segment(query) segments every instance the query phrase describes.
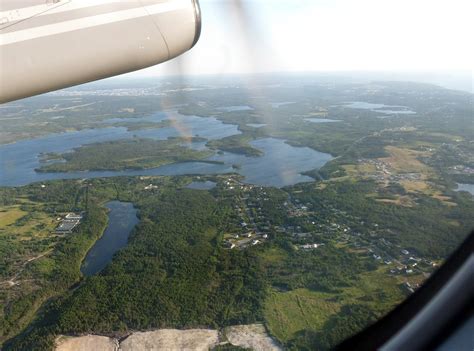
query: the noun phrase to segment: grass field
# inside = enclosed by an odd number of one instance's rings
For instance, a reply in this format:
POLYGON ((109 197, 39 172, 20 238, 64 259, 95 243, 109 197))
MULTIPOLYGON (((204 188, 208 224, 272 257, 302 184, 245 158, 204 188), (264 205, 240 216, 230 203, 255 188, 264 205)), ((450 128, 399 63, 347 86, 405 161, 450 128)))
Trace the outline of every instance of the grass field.
POLYGON ((399 287, 400 282, 385 273, 386 268, 382 267, 377 270, 361 274, 356 284, 342 289, 340 293, 331 293, 302 289, 298 289, 286 292, 271 290, 265 302, 264 315, 268 329, 277 339, 284 343, 294 338, 298 332, 306 329, 316 331, 322 330, 326 321, 340 310, 343 305, 354 303, 363 304, 381 316, 389 311, 406 297, 399 287))
POLYGON ((417 157, 424 155, 425 153, 404 148, 400 148, 392 146, 387 146, 385 149, 391 156, 379 159, 390 164, 393 170, 399 173, 421 173, 425 175, 433 173, 433 170, 428 166, 418 160, 417 157))
POLYGON ((263 259, 264 263, 269 264, 280 261, 286 258, 288 254, 282 249, 277 247, 272 247, 266 250, 261 254, 263 259))
POLYGON ((326 293, 311 291, 307 289, 298 289, 288 292, 283 292, 271 291, 266 301, 264 311, 268 329, 276 337, 281 341, 286 342, 292 339, 297 332, 306 329, 318 330, 322 328, 326 320, 333 314, 337 313, 341 306, 338 302, 331 301, 333 295, 326 293))
POLYGON ((0 239, 1 243, 0 248, 1 261, 3 269, 0 273, 0 276, 9 277, 19 272, 27 261, 44 253, 51 249, 56 236, 53 232, 57 224, 54 219, 43 211, 40 204, 29 202, 30 211, 27 212, 20 209, 20 205, 8 206, 0 208, 0 239))
POLYGON ((19 209, 19 206, 7 206, 9 207, 4 207, 0 209, 0 228, 3 228, 12 224, 25 215, 26 215, 26 212, 19 209))
MULTIPOLYGON (((355 164, 345 164, 341 166, 344 169, 346 176, 331 179, 331 181, 351 180, 354 181, 361 179, 371 179, 377 175, 380 191, 396 176, 402 176, 409 173, 414 174, 414 178, 408 177, 397 181, 408 195, 393 195, 395 198, 378 198, 376 201, 408 207, 412 207, 417 194, 429 196, 438 200, 449 206, 456 206, 451 197, 444 195, 444 186, 435 183, 437 178, 435 171, 429 166, 420 161, 418 157, 428 157, 432 153, 425 151, 420 151, 392 146, 387 146, 385 149, 390 156, 377 159, 381 164, 385 165, 387 172, 377 169, 375 165, 365 161, 355 164), (379 180, 381 176, 383 180, 379 180)), ((375 198, 378 195, 373 194, 375 198)))

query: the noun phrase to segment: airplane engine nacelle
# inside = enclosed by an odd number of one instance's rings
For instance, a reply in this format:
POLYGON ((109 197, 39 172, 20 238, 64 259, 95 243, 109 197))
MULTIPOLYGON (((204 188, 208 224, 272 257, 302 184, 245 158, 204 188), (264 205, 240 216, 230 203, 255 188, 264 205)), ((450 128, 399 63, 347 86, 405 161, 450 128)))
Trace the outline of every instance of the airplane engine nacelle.
POLYGON ((140 69, 166 61, 183 53, 193 47, 199 38, 201 27, 199 0, 0 0, 0 103, 6 102, 104 78, 140 69))

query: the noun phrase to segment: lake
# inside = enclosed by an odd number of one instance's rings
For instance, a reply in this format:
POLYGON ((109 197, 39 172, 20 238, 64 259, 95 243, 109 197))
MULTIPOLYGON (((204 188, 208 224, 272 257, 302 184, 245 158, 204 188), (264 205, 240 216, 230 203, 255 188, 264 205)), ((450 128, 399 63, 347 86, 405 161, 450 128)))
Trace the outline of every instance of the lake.
POLYGON ((208 159, 223 162, 228 165, 238 165, 240 168, 234 171, 245 176, 245 182, 258 185, 281 187, 298 183, 303 182, 313 181, 313 178, 301 174, 301 173, 320 168, 330 160, 332 156, 326 153, 319 152, 307 147, 297 147, 287 144, 285 140, 273 138, 262 138, 249 143, 254 147, 264 152, 263 155, 258 157, 249 157, 225 152, 211 157, 208 159))
POLYGON ((389 105, 373 103, 364 102, 358 101, 354 101, 356 102, 351 102, 343 104, 342 106, 347 108, 371 110, 371 111, 384 114, 416 114, 416 112, 411 110, 406 106, 393 105, 389 105))
POLYGON ((303 120, 313 123, 327 123, 340 122, 340 120, 327 119, 323 118, 306 118, 303 120))
POLYGON ((272 108, 280 108, 278 107, 282 106, 295 103, 294 101, 286 101, 284 102, 271 102, 270 104, 272 108))
MULTIPOLYGON (((126 119, 135 122, 146 120, 160 121, 172 118, 172 127, 141 130, 130 132, 124 127, 113 127, 92 129, 54 134, 39 138, 20 141, 12 144, 0 145, 0 186, 20 186, 35 182, 58 179, 81 179, 120 176, 136 176, 206 174, 218 174, 236 172, 244 176, 247 183, 280 187, 301 182, 312 181, 312 178, 301 173, 322 167, 327 162, 332 159, 331 155, 308 148, 291 146, 281 139, 265 138, 251 142, 252 146, 264 152, 261 157, 249 157, 226 152, 212 156, 206 161, 216 161, 220 163, 190 162, 170 164, 155 168, 142 170, 104 171, 92 171, 57 173, 39 173, 34 170, 41 166, 40 153, 63 153, 86 144, 137 137, 147 137, 161 140, 174 136, 200 136, 210 139, 218 139, 231 135, 239 134, 237 125, 225 124, 214 118, 181 115, 175 112, 157 113, 149 117, 126 119), (239 165, 236 170, 232 165, 239 165)), ((205 142, 193 142, 185 145, 197 149, 206 149, 205 142)))
POLYGON ((89 276, 96 274, 106 267, 106 266, 112 259, 114 254, 119 250, 127 245, 129 235, 139 221, 137 214, 137 209, 134 208, 132 203, 116 201, 111 201, 105 205, 109 209, 108 218, 108 225, 100 239, 94 244, 87 254, 81 267, 81 271, 84 275, 89 276))
POLYGON ((254 110, 253 108, 247 105, 236 105, 234 106, 229 106, 219 107, 216 109, 221 110, 227 112, 241 111, 245 111, 254 110))
POLYGON ((242 133, 238 129, 238 125, 226 124, 213 117, 200 117, 192 115, 183 115, 173 110, 154 113, 149 116, 137 118, 115 118, 106 120, 105 123, 118 123, 122 122, 127 123, 152 122, 157 123, 165 121, 170 121, 171 127, 136 130, 126 133, 128 137, 135 136, 147 138, 162 139, 166 139, 170 137, 186 137, 199 136, 210 140, 217 139, 242 133))
MULTIPOLYGON (((170 137, 184 136, 188 137, 199 136, 212 140, 241 133, 237 125, 225 124, 214 118, 205 118, 194 116, 186 116, 173 112, 160 112, 147 117, 122 119, 121 121, 136 123, 143 121, 159 122, 167 119, 171 121, 171 127, 129 131, 124 127, 115 127, 88 129, 77 131, 51 134, 43 137, 19 141, 12 144, 0 145, 0 185, 7 186, 18 186, 51 179, 74 178, 90 177, 84 175, 84 172, 77 172, 69 174, 42 174, 34 171, 41 166, 39 157, 41 153, 64 153, 82 145, 136 137, 164 140, 170 137)), ((196 149, 205 149, 205 142, 196 142, 194 143, 186 143, 186 146, 196 149)), ((102 176, 101 172, 91 172, 91 177, 102 176)), ((103 176, 111 176, 110 172, 105 172, 103 176)))

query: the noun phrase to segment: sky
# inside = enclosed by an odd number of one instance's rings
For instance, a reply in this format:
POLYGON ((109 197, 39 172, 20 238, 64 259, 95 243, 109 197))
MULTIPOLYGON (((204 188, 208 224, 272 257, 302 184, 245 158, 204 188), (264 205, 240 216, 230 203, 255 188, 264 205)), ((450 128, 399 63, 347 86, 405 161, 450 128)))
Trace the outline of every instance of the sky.
POLYGON ((188 74, 207 74, 306 71, 328 72, 335 71, 402 71, 406 72, 459 71, 472 76, 474 57, 472 44, 474 1, 470 0, 254 0, 242 0, 244 12, 236 11, 233 0, 200 0, 203 24, 201 38, 196 46, 177 60, 133 73, 132 76, 149 76, 175 74, 181 69, 188 74))

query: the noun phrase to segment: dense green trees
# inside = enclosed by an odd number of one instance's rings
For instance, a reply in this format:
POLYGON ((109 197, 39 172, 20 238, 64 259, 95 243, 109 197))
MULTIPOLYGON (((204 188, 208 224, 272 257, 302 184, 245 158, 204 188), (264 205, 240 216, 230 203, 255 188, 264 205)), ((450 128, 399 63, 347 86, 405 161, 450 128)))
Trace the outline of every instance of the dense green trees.
POLYGON ((328 319, 320 332, 315 332, 307 329, 302 331, 288 345, 290 350, 302 350, 306 351, 321 350, 326 350, 330 349, 346 338, 358 332, 374 322, 375 322, 378 316, 364 305, 354 304, 349 305, 344 305, 339 312, 328 319))
MULTIPOLYGON (((207 326, 214 327, 253 322, 261 319, 261 305, 263 300, 265 283, 259 264, 259 258, 250 251, 226 250, 215 244, 215 239, 219 232, 220 225, 226 221, 226 209, 218 205, 215 198, 207 192, 187 189, 179 190, 164 190, 159 195, 145 196, 136 204, 140 211, 141 222, 133 233, 126 248, 120 251, 109 266, 98 275, 86 278, 80 286, 55 303, 50 305, 32 330, 8 345, 7 349, 20 349, 24 347, 33 347, 40 339, 47 345, 56 333, 79 333, 84 332, 109 333, 126 330, 171 327, 177 328, 207 326)), ((75 250, 65 244, 60 251, 63 256, 74 256, 75 250)), ((57 275, 60 282, 64 279, 74 272, 65 271, 57 275)))
POLYGON ((183 161, 198 160, 209 156, 211 152, 195 150, 182 145, 186 140, 179 138, 172 138, 165 140, 144 139, 118 140, 109 142, 86 145, 76 149, 74 152, 60 155, 67 162, 61 163, 55 163, 42 166, 38 171, 45 172, 60 172, 94 170, 109 170, 140 169, 151 168, 166 164, 183 161))
POLYGON ((368 260, 366 255, 351 253, 328 244, 316 250, 300 250, 296 251, 283 244, 282 247, 290 252, 286 259, 275 262, 268 266, 266 274, 270 283, 279 288, 286 290, 290 290, 301 288, 330 292, 337 292, 339 288, 350 286, 359 273, 374 269, 373 260, 368 260))
MULTIPOLYGON (((323 215, 328 213, 331 208, 335 208, 363 221, 363 225, 354 221, 354 227, 358 226, 366 231, 370 228, 375 234, 407 249, 428 257, 443 258, 450 254, 462 241, 474 225, 474 221, 471 214, 474 209, 474 204, 459 194, 452 194, 462 206, 448 206, 444 203, 431 197, 419 194, 416 207, 395 206, 379 203, 367 195, 376 191, 376 184, 371 181, 361 181, 355 182, 347 181, 330 183, 326 188, 319 190, 315 189, 312 185, 304 184, 295 186, 303 191, 296 195, 302 202, 312 204, 312 210, 323 215), (463 226, 454 226, 449 222, 453 219, 458 219, 463 226)), ((399 191, 399 187, 391 188, 385 191, 395 190, 399 191)))
POLYGON ((237 154, 242 154, 248 156, 253 156, 257 157, 262 155, 264 153, 262 151, 252 146, 248 143, 253 139, 250 135, 244 134, 239 134, 226 137, 221 139, 209 141, 206 145, 211 148, 229 152, 237 154))

